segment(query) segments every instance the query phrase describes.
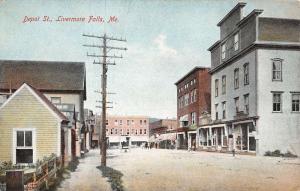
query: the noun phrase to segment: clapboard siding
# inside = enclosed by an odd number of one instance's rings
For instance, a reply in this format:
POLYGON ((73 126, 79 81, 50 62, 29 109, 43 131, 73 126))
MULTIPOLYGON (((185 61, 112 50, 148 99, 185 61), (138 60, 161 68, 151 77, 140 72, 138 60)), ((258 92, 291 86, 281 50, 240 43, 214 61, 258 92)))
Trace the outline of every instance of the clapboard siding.
POLYGON ((20 92, 13 97, 0 111, 0 161, 7 161, 12 160, 13 134, 13 128, 36 128, 36 158, 41 160, 44 156, 48 156, 52 153, 57 153, 59 135, 58 134, 58 124, 60 124, 59 120, 30 92, 28 88, 23 88, 20 92))

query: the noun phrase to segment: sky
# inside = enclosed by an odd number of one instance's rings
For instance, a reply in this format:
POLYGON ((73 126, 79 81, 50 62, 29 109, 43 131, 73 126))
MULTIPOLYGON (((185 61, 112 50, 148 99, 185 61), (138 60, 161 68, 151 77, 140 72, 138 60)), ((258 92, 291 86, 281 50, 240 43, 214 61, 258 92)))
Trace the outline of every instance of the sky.
MULTIPOLYGON (((56 0, 47 1, 43 0, 0 0, 0 59, 9 60, 75 61, 86 63, 87 90, 87 99, 84 106, 100 114, 100 109, 96 108, 97 100, 101 100, 101 95, 94 92, 101 89, 101 66, 93 64, 94 59, 86 56, 87 52, 91 54, 101 54, 100 49, 83 47, 82 44, 90 44, 101 45, 101 40, 83 37, 82 34, 102 35, 105 33, 109 36, 117 38, 125 38, 128 42, 108 42, 108 45, 128 48, 127 52, 121 51, 110 51, 111 55, 123 55, 123 59, 115 59, 117 66, 109 66, 108 73, 108 91, 116 93, 108 96, 108 101, 113 102, 113 108, 108 110, 108 114, 119 115, 143 115, 159 118, 176 118, 177 96, 175 82, 196 66, 210 67, 210 52, 206 50, 219 39, 219 28, 215 25, 240 1, 232 0, 112 0, 74 0, 70 1, 56 0), (106 21, 113 15, 119 20, 111 23, 88 22, 90 16, 96 17, 100 16, 106 21), (87 19, 83 22, 70 22, 56 21, 59 16, 66 17, 83 17, 87 19), (40 17, 38 21, 29 22, 26 17, 31 19, 40 17), (41 21, 47 15, 52 22, 41 21)), ((300 0, 244 0, 247 4, 243 11, 245 16, 255 8, 265 10, 260 16, 269 17, 278 17, 300 19, 300 0)))

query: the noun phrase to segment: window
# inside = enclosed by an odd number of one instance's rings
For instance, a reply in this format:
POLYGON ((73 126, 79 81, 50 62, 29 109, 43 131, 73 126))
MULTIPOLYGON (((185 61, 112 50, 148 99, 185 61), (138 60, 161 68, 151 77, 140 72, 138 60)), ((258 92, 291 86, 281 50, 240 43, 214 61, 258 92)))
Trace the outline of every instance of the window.
POLYGON ((234 71, 234 87, 235 89, 239 88, 239 70, 237 67, 234 71))
POLYGON ((61 104, 61 97, 51 97, 51 102, 54 104, 61 104))
POLYGON ((295 112, 299 112, 300 110, 300 93, 295 93, 293 94, 292 95, 292 111, 295 112))
POLYGON ((191 115, 191 124, 196 124, 196 112, 192 112, 191 115))
POLYGON ((130 121, 132 122, 132 125, 134 125, 134 120, 130 121))
POLYGON ((239 111, 239 97, 235 97, 237 98, 234 98, 235 106, 236 113, 240 112, 239 111))
POLYGON ((109 124, 107 119, 106 121, 106 125, 108 125, 109 124))
POLYGON ((113 132, 113 129, 111 129, 110 133, 112 136, 113 132))
POLYGON ((0 105, 1 105, 8 99, 8 95, 0 95, 0 105))
POLYGON ((130 133, 128 128, 127 131, 127 135, 131 134, 130 133))
POLYGON ((282 103, 281 102, 281 93, 273 93, 273 112, 281 112, 282 103))
POLYGON ((122 120, 119 120, 119 125, 122 125, 122 120))
POLYGON ((222 94, 226 94, 226 77, 224 74, 222 77, 222 94))
POLYGON ((215 81, 215 97, 218 97, 218 84, 219 80, 217 78, 215 81))
POLYGON ((247 63, 245 64, 244 65, 244 85, 248 85, 249 83, 249 64, 247 63))
POLYGON ((147 125, 147 121, 145 119, 144 121, 144 125, 147 125))
POLYGON ((123 135, 123 129, 120 129, 120 135, 123 135))
POLYGON ((275 81, 282 81, 282 59, 275 58, 277 59, 272 59, 272 80, 275 81))
POLYGON ((144 134, 147 134, 147 129, 144 129, 144 134))
POLYGON ((138 134, 138 130, 136 128, 135 132, 136 136, 138 134))
POLYGON ((14 132, 16 148, 15 146, 15 163, 32 163, 34 162, 33 147, 34 143, 33 142, 33 136, 34 138, 33 132, 34 134, 33 130, 15 130, 14 132))
POLYGON ((130 120, 127 120, 127 126, 131 125, 130 124, 130 120))
POLYGON ((239 35, 237 32, 234 36, 234 49, 236 52, 239 48, 239 35))
POLYGON ((196 89, 195 89, 191 91, 191 97, 190 95, 191 99, 191 103, 197 102, 196 101, 196 89))
POLYGON ((134 134, 135 130, 133 128, 131 131, 132 136, 134 134))
POLYGON ((140 120, 140 125, 142 125, 142 120, 140 120))
POLYGON ((142 134, 142 129, 140 129, 140 134, 142 134))
POLYGON ((218 119, 218 104, 215 104, 215 117, 217 121, 218 119))
POLYGON ((221 46, 222 52, 222 56, 221 54, 222 59, 225 59, 226 55, 226 44, 225 43, 221 46))
POLYGON ((115 129, 115 134, 118 134, 118 129, 115 129))
POLYGON ((226 117, 226 102, 222 102, 222 118, 225 119, 226 117))
POLYGON ((118 124, 118 120, 115 120, 115 126, 119 125, 118 124))
POLYGON ((184 106, 187 106, 189 103, 189 94, 185 94, 184 97, 184 106))
POLYGON ((244 112, 245 114, 249 114, 249 94, 245 94, 247 95, 244 95, 244 112))

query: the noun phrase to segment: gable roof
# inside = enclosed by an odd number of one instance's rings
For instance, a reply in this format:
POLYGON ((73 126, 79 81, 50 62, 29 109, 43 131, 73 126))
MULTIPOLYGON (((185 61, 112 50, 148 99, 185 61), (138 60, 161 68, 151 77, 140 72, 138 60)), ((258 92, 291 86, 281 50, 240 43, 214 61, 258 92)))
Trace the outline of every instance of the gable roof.
POLYGON ((16 90, 24 83, 30 84, 40 91, 84 91, 84 98, 86 94, 86 82, 85 63, 81 62, 64 62, 42 61, 15 60, 0 60, 0 89, 11 89, 16 90))
POLYGON ((60 121, 63 122, 69 122, 68 118, 57 109, 43 94, 33 87, 25 83, 17 90, 17 91, 12 94, 9 98, 0 108, 0 110, 4 108, 15 96, 19 94, 22 89, 27 88, 38 100, 40 102, 60 121))

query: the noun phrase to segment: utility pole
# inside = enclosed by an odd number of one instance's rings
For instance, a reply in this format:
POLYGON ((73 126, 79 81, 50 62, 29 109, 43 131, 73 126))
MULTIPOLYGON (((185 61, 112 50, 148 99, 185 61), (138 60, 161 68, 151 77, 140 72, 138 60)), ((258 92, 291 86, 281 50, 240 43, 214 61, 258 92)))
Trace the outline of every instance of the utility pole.
MULTIPOLYGON (((111 62, 107 61, 107 58, 111 59, 122 58, 124 58, 122 56, 110 55, 106 54, 111 50, 127 50, 127 48, 119 47, 107 46, 108 41, 121 41, 126 42, 126 40, 124 39, 120 39, 112 37, 109 37, 105 34, 102 36, 91 35, 83 34, 83 36, 93 38, 102 39, 103 43, 102 45, 84 45, 82 46, 102 49, 102 55, 90 54, 87 53, 87 56, 90 57, 102 58, 102 62, 97 62, 94 60, 93 64, 101 64, 102 66, 102 79, 101 83, 102 93, 101 91, 102 97, 102 116, 101 114, 102 120, 101 119, 102 126, 101 133, 101 137, 99 136, 99 141, 101 149, 100 148, 101 160, 101 166, 106 166, 106 152, 107 148, 106 131, 106 112, 107 108, 111 108, 112 107, 107 107, 107 89, 106 91, 107 85, 107 77, 108 65, 116 65, 115 62, 111 62)), ((99 135, 100 135, 100 129, 99 131, 99 135)))

